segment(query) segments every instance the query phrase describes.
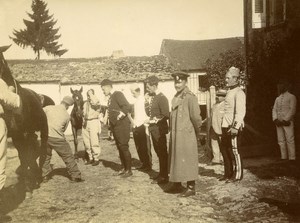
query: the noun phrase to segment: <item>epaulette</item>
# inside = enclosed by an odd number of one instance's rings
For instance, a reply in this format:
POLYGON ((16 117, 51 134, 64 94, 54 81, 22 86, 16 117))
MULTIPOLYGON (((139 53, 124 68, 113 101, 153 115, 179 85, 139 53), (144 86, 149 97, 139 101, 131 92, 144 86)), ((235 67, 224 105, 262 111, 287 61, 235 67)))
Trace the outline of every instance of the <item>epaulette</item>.
POLYGON ((181 98, 183 98, 187 95, 194 95, 194 93, 190 91, 185 91, 181 94, 181 98))
POLYGON ((191 91, 190 90, 185 92, 184 93, 184 94, 188 94, 194 96, 196 95, 191 91))

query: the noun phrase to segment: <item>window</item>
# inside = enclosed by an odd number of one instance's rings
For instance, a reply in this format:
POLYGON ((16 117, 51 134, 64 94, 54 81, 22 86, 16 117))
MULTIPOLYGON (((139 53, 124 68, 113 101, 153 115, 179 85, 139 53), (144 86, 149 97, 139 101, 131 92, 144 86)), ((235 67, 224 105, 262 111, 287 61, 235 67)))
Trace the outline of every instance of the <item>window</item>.
POLYGON ((286 0, 252 0, 252 28, 256 29, 257 28, 264 28, 264 27, 277 25, 283 23, 286 19, 286 0))
POLYGON ((286 7, 286 1, 284 0, 270 0, 269 3, 269 25, 271 26, 279 24, 285 21, 286 7))
POLYGON ((266 27, 266 0, 252 0, 252 28, 261 28, 266 27))

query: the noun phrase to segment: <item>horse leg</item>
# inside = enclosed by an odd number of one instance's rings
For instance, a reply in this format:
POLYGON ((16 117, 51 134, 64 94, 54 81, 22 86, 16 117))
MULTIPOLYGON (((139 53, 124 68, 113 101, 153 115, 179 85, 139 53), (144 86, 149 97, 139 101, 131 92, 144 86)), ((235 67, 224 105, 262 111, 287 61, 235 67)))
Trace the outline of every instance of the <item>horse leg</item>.
POLYGON ((19 173, 18 173, 20 176, 20 180, 25 183, 24 184, 26 196, 26 198, 31 198, 32 196, 32 189, 29 175, 28 166, 29 168, 27 153, 28 155, 27 149, 28 151, 28 145, 26 145, 26 141, 24 135, 22 134, 18 134, 20 135, 14 136, 12 137, 14 145, 16 148, 17 149, 20 161, 19 173))
POLYGON ((42 179, 41 169, 38 165, 36 159, 41 156, 40 155, 41 152, 38 150, 40 150, 37 139, 37 135, 35 133, 31 133, 27 135, 26 139, 26 143, 28 148, 27 153, 28 164, 30 169, 30 173, 32 174, 33 179, 35 183, 34 187, 37 187, 41 181, 42 179))
POLYGON ((21 147, 24 146, 24 136, 21 134, 17 134, 19 135, 13 135, 12 138, 13 143, 18 152, 18 154, 20 162, 20 166, 16 169, 16 173, 21 177, 25 177, 27 174, 28 167, 28 163, 27 163, 25 153, 23 148, 21 147))
POLYGON ((74 140, 74 146, 75 150, 74 151, 74 155, 75 159, 78 159, 78 141, 77 134, 77 130, 76 128, 72 126, 72 132, 74 140))

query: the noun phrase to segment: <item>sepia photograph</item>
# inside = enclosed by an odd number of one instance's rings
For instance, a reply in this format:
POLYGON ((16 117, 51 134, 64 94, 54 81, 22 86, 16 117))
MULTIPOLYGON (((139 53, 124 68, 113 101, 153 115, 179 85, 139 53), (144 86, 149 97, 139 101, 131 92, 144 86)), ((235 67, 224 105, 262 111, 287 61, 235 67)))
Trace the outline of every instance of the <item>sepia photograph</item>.
POLYGON ((181 223, 185 222, 206 223, 279 223, 300 222, 300 109, 298 101, 300 97, 300 0, 76 0, 0 0, 0 223, 65 223, 181 223))

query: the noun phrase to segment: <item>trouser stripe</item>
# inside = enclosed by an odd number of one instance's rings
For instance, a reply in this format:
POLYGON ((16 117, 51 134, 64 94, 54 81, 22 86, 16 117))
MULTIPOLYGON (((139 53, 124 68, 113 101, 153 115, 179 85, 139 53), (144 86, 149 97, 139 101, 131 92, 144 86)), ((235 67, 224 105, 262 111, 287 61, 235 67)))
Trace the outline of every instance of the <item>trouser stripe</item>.
POLYGON ((237 148, 237 137, 235 136, 233 137, 232 138, 232 147, 235 160, 235 179, 241 179, 242 177, 242 167, 240 155, 237 148))

